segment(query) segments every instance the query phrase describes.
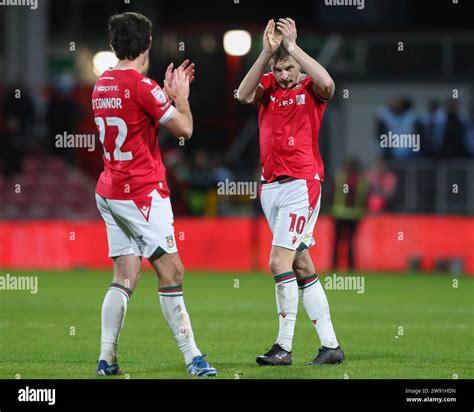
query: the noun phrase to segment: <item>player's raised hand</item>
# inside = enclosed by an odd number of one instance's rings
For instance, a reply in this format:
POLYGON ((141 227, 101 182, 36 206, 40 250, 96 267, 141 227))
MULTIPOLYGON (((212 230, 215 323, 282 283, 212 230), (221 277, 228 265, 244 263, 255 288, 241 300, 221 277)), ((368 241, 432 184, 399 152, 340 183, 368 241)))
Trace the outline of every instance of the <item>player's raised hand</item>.
POLYGON ((275 23, 273 19, 268 21, 263 37, 263 48, 264 52, 273 54, 277 50, 281 43, 282 39, 281 35, 275 30, 275 23))
POLYGON ((178 67, 173 73, 170 84, 167 82, 165 87, 167 93, 172 100, 183 99, 188 99, 190 90, 190 80, 182 67, 178 67))
POLYGON ((290 18, 280 18, 276 25, 278 29, 282 34, 282 42, 284 46, 290 53, 296 44, 297 34, 296 24, 294 20, 290 18))
POLYGON ((195 64, 193 63, 190 64, 190 63, 189 59, 187 59, 178 67, 183 69, 186 75, 189 79, 189 83, 191 84, 194 81, 195 77, 195 64))
POLYGON ((165 75, 164 83, 165 87, 170 84, 172 83, 173 75, 174 63, 171 63, 167 68, 165 75))
POLYGON ((169 85, 173 84, 172 83, 173 77, 173 71, 174 65, 172 62, 167 68, 166 73, 165 71, 164 87, 164 91, 166 95, 169 100, 173 100, 173 99, 168 91, 169 85))
MULTIPOLYGON (((195 79, 195 65, 194 63, 190 64, 188 59, 187 59, 178 67, 182 69, 183 69, 191 84, 195 79)), ((174 65, 175 64, 171 63, 166 70, 164 82, 169 84, 173 81, 172 80, 174 73, 174 65)))

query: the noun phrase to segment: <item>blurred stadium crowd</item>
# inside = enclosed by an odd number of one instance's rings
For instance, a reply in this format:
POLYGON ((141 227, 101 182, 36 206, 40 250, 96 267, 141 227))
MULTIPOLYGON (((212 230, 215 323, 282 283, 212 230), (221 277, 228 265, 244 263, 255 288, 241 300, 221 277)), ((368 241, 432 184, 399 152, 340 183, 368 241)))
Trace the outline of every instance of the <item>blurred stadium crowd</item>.
MULTIPOLYGON (((70 75, 63 75, 55 86, 45 91, 40 102, 22 86, 10 88, 3 93, 0 115, 0 137, 3 148, 0 155, 0 189, 4 189, 7 183, 15 185, 28 196, 16 196, 16 192, 0 190, 3 195, 0 205, 0 216, 7 219, 24 218, 89 218, 98 217, 92 194, 96 178, 101 168, 101 146, 97 139, 93 158, 88 148, 57 147, 54 137, 68 131, 78 131, 91 114, 83 104, 70 75)), ((395 97, 374 113, 374 144, 379 145, 379 137, 389 132, 404 135, 418 134, 421 138, 420 149, 415 151, 410 148, 379 148, 379 159, 363 166, 356 157, 348 156, 343 169, 366 180, 368 184, 367 195, 362 205, 370 214, 386 210, 398 210, 392 201, 397 192, 398 173, 389 169, 391 164, 402 162, 414 163, 422 159, 460 159, 474 157, 474 109, 467 113, 451 100, 443 104, 431 100, 425 112, 416 111, 411 98, 395 97)), ((175 212, 179 215, 231 215, 259 213, 259 208, 253 204, 248 196, 221 198, 217 196, 217 183, 227 181, 259 181, 258 136, 246 143, 238 156, 229 156, 236 145, 229 144, 216 151, 210 144, 201 146, 198 131, 191 148, 184 149, 166 135, 161 143, 164 162, 168 168, 168 179, 173 192, 175 212)), ((329 170, 330 185, 334 184, 338 170, 329 170)), ((334 195, 325 198, 326 211, 330 210, 334 195)), ((257 121, 250 115, 251 121, 257 121)))
MULTIPOLYGON (((424 20, 423 8, 404 0, 390 6, 373 4, 361 13, 349 8, 326 8, 323 2, 308 2, 313 6, 295 10, 295 17, 301 28, 300 41, 305 49, 326 65, 336 81, 338 92, 328 109, 320 139, 320 148, 326 165, 328 177, 323 196, 323 211, 336 217, 340 199, 335 196, 334 185, 343 183, 364 188, 358 198, 347 196, 345 207, 362 208, 355 214, 378 213, 386 210, 414 213, 473 213, 474 110, 471 105, 474 40, 467 32, 458 36, 436 32, 428 38, 421 33, 394 34, 388 29, 402 22, 424 20), (419 135, 419 147, 383 147, 381 135, 419 135), (369 87, 364 100, 342 98, 345 90, 355 86, 362 90, 369 87), (363 33, 367 27, 377 27, 384 22, 386 35, 363 33), (409 46, 404 53, 398 53, 394 46, 402 37, 409 46), (451 98, 450 91, 458 86, 461 97, 451 98), (313 26, 314 21, 327 30, 316 33, 313 26), (459 193, 453 190, 454 184, 460 187, 459 193)), ((85 219, 98 217, 93 194, 94 186, 102 167, 102 151, 92 116, 90 99, 94 75, 89 66, 95 52, 107 48, 105 21, 112 12, 121 11, 112 1, 82 2, 46 0, 42 3, 43 22, 25 10, 0 10, 0 23, 4 24, 11 43, 0 41, 0 65, 12 72, 8 80, 0 82, 0 219, 72 218, 85 219), (47 71, 41 84, 20 82, 21 54, 14 54, 16 29, 12 22, 33 19, 39 33, 25 40, 31 53, 40 48, 49 53, 43 64, 47 71), (56 136, 66 134, 95 136, 95 147, 58 147, 56 136), (68 50, 64 45, 77 38, 87 45, 68 50), (100 27, 101 35, 81 29, 89 26, 100 27), (16 62, 6 62, 9 55, 18 57, 16 62), (49 33, 50 44, 44 41, 45 33, 49 33), (87 13, 91 7, 98 13, 87 13)), ((179 64, 184 56, 197 63, 197 79, 192 88, 191 102, 196 124, 194 137, 184 148, 162 130, 159 141, 167 168, 175 214, 197 216, 261 214, 259 204, 248 196, 217 196, 217 184, 224 181, 247 182, 260 180, 257 119, 255 107, 241 107, 233 98, 233 92, 260 50, 261 22, 259 15, 234 18, 216 7, 214 17, 192 7, 179 13, 169 5, 138 1, 139 9, 150 16, 161 30, 154 40, 149 75, 160 82, 169 60, 179 64), (240 60, 227 56, 220 44, 224 30, 235 26, 249 28, 253 41, 251 52, 240 60), (197 12, 204 19, 201 25, 183 28, 182 21, 193 21, 197 12)), ((257 12, 268 15, 264 5, 257 12)))
POLYGON ((424 113, 418 112, 413 106, 413 102, 410 98, 402 97, 396 97, 385 106, 380 108, 376 115, 378 131, 378 137, 390 132, 400 134, 416 134, 420 136, 420 150, 414 151, 409 148, 398 148, 382 149, 383 158, 404 160, 414 158, 433 158, 437 159, 464 158, 474 156, 474 107, 469 110, 463 110, 457 101, 451 99, 443 103, 436 100, 430 101, 424 113))

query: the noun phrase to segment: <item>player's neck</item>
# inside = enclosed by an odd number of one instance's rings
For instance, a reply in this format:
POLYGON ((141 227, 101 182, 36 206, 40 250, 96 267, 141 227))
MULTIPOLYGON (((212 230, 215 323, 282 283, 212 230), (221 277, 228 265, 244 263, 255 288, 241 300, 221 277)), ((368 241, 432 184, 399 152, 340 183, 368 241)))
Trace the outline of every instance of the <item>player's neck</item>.
POLYGON ((113 69, 116 70, 134 70, 140 73, 143 67, 143 63, 140 58, 132 61, 128 60, 120 60, 117 64, 113 69))

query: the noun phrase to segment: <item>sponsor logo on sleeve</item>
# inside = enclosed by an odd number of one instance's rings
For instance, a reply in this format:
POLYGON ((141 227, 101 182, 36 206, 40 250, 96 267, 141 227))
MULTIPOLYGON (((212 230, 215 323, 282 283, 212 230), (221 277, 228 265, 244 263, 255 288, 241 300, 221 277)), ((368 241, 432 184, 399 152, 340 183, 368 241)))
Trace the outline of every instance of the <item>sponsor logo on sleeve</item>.
POLYGON ((163 104, 167 102, 166 96, 165 95, 162 89, 158 86, 156 86, 151 92, 154 97, 158 102, 158 103, 163 104))

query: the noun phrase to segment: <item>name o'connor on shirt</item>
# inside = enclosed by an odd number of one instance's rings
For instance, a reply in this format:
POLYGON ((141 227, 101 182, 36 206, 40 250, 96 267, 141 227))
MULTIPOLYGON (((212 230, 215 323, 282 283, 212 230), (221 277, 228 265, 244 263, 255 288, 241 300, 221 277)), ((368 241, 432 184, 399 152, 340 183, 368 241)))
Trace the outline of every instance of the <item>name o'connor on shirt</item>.
POLYGON ((93 110, 100 109, 123 109, 122 104, 122 99, 120 98, 98 98, 96 99, 92 99, 93 106, 93 110))

